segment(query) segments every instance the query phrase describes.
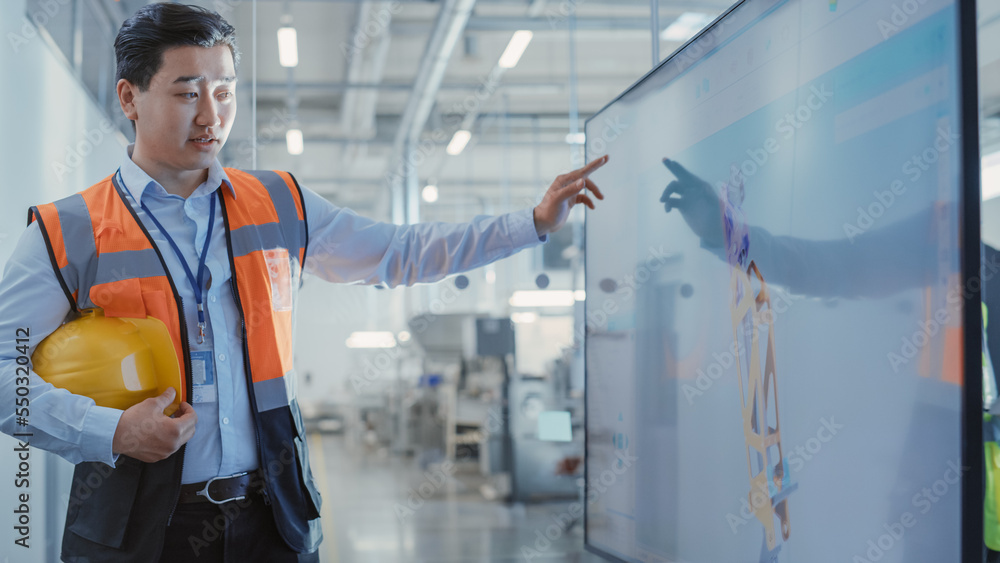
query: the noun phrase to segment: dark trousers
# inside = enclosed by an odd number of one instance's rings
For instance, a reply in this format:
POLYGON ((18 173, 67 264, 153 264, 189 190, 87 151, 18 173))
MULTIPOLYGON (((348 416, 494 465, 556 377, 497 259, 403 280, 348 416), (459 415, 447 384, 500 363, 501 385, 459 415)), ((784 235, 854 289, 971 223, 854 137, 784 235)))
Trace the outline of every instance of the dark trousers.
POLYGON ((258 561, 272 563, 319 563, 318 553, 298 554, 289 548, 281 538, 275 524, 271 507, 265 504, 259 494, 253 493, 248 499, 217 505, 210 503, 178 504, 170 522, 160 559, 161 563, 209 562, 214 563, 241 563, 258 561))

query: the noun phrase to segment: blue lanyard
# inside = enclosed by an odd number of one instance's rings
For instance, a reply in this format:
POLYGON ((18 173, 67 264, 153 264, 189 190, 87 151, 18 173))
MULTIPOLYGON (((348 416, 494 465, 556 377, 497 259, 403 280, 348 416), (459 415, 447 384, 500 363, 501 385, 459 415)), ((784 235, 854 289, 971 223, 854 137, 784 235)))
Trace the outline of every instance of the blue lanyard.
POLYGON ((168 241, 181 264, 192 286, 197 303, 198 325, 199 330, 198 339, 199 344, 204 343, 206 325, 203 304, 203 279, 206 268, 206 258, 213 229, 216 203, 216 199, 213 194, 210 201, 210 211, 208 229, 202 251, 199 258, 197 279, 193 274, 186 261, 181 251, 171 236, 156 218, 144 202, 140 202, 141 207, 168 241))

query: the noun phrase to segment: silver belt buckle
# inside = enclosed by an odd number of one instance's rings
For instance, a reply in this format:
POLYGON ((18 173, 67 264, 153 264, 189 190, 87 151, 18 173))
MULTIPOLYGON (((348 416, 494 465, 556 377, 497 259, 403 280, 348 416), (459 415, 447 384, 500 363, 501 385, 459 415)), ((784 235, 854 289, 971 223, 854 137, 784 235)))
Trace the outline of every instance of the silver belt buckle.
POLYGON ((218 476, 207 481, 205 487, 201 490, 196 492, 196 494, 205 497, 208 501, 218 505, 223 504, 227 502, 244 499, 245 496, 234 497, 220 501, 212 498, 209 492, 209 488, 215 480, 223 479, 227 479, 244 476, 248 474, 248 472, 243 472, 224 477, 218 476))

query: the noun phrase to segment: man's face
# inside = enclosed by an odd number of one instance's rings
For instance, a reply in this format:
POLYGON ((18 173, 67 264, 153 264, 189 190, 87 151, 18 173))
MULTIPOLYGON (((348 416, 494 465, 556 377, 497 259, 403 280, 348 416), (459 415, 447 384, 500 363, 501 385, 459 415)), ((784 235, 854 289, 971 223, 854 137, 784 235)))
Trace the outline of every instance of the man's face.
POLYGON ((204 170, 212 164, 228 137, 237 109, 235 94, 236 76, 232 54, 228 46, 219 45, 214 47, 184 46, 171 48, 163 53, 161 67, 152 78, 148 89, 144 93, 126 83, 125 92, 131 89, 133 96, 122 95, 124 111, 129 118, 136 122, 136 149, 141 151, 145 158, 153 158, 160 167, 177 172, 204 170))

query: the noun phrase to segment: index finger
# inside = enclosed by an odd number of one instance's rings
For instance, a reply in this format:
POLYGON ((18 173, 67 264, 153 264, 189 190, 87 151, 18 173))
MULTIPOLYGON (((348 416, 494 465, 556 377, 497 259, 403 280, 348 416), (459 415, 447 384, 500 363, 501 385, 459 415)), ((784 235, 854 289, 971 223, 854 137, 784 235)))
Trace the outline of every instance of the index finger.
POLYGON ((665 158, 664 158, 662 162, 675 176, 678 180, 685 181, 700 181, 700 178, 690 172, 678 162, 665 158))
POLYGON ((608 162, 609 158, 608 154, 603 156, 592 161, 583 167, 566 174, 565 179, 567 184, 588 176, 593 172, 608 162))

